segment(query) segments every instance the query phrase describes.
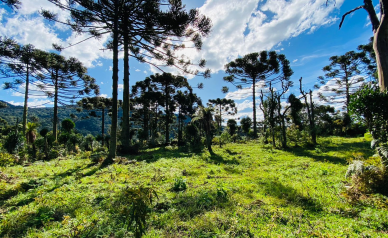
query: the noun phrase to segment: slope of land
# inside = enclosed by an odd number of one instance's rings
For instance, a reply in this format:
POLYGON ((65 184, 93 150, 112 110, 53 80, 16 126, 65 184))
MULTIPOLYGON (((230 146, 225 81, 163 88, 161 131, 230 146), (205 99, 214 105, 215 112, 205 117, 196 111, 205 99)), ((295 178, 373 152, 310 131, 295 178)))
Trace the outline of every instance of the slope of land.
POLYGON ((125 207, 127 197, 125 192, 127 188, 143 186, 155 188, 158 195, 147 219, 148 228, 145 237, 388 237, 388 209, 386 197, 379 195, 374 195, 357 203, 350 204, 343 194, 349 181, 344 177, 349 160, 356 158, 369 158, 373 154, 364 138, 342 138, 332 137, 319 140, 320 147, 316 149, 295 148, 288 151, 273 150, 269 147, 250 142, 243 144, 229 144, 220 148, 214 147, 216 155, 210 156, 207 152, 196 154, 185 152, 172 147, 150 149, 139 155, 103 168, 82 157, 68 157, 45 162, 36 162, 28 166, 2 167, 0 175, 0 237, 132 237, 125 207), (182 182, 187 185, 186 191, 174 191, 182 182))

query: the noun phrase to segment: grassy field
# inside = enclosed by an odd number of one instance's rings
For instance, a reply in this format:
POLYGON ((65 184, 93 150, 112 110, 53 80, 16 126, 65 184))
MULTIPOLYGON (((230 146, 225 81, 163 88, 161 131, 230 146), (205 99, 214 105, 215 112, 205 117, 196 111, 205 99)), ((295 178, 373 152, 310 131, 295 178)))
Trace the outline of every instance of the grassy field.
POLYGON ((269 147, 254 143, 238 144, 228 144, 221 148, 214 146, 215 155, 211 156, 206 152, 199 154, 191 154, 172 147, 147 150, 141 155, 118 161, 114 164, 105 168, 101 168, 87 159, 79 157, 62 158, 46 162, 36 162, 28 166, 2 167, 0 175, 0 237, 132 237, 133 233, 125 212, 126 200, 125 189, 142 186, 154 188, 158 194, 147 219, 147 234, 143 237, 388 237, 388 207, 387 198, 381 195, 374 195, 356 203, 350 203, 343 194, 349 181, 344 178, 348 162, 356 158, 367 159, 373 155, 373 151, 369 149, 369 142, 362 138, 342 138, 332 137, 318 140, 321 146, 315 149, 297 148, 286 151, 274 150, 269 147), (183 190, 184 183, 188 188, 183 190))

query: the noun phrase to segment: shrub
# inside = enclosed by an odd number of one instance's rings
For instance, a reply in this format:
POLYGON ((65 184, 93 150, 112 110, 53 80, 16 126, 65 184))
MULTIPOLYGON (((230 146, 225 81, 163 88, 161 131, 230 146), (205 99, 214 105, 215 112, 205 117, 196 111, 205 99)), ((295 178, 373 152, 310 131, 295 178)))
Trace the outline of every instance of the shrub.
POLYGON ((346 194, 347 198, 353 201, 358 200, 361 196, 372 193, 377 193, 388 194, 388 190, 386 184, 388 182, 387 169, 383 166, 379 167, 372 165, 368 165, 366 166, 364 162, 359 160, 355 160, 352 164, 350 164, 347 170, 345 177, 347 178, 351 177, 352 181, 352 186, 347 189, 346 194))
POLYGON ((49 159, 55 159, 59 157, 60 155, 59 151, 58 150, 54 150, 54 149, 50 151, 49 154, 49 159))
POLYGON ((62 126, 63 130, 67 132, 68 133, 70 133, 72 129, 76 128, 75 127, 75 123, 70 119, 66 119, 62 121, 62 126))
POLYGON ((146 229, 147 225, 146 221, 151 210, 154 200, 158 198, 157 192, 153 188, 141 186, 136 188, 125 188, 114 203, 113 205, 117 213, 124 219, 126 219, 125 223, 129 229, 133 230, 136 238, 139 238, 146 233, 146 229))
POLYGON ((18 150, 24 146, 24 139, 21 133, 20 133, 16 131, 12 131, 6 138, 5 140, 4 147, 8 152, 9 153, 11 154, 18 150))
POLYGON ((4 153, 0 153, 0 167, 9 166, 11 166, 15 164, 15 160, 14 156, 10 155, 12 154, 4 153))
POLYGON ((175 191, 177 192, 186 190, 187 188, 186 180, 185 180, 181 177, 179 177, 174 179, 174 183, 172 189, 170 190, 175 191))

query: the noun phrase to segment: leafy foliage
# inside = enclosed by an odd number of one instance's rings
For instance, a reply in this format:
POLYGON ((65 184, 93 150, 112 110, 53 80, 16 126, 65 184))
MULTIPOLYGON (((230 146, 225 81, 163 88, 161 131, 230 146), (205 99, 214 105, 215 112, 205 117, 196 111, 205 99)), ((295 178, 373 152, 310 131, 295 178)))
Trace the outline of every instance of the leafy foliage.
POLYGON ((177 192, 186 190, 187 188, 186 180, 181 177, 179 177, 174 179, 174 183, 172 189, 172 190, 177 192))
POLYGON ((379 88, 372 84, 367 84, 351 95, 351 97, 349 105, 349 109, 351 113, 357 116, 360 120, 364 120, 366 124, 374 139, 379 139, 384 142, 386 142, 388 138, 387 135, 388 128, 386 123, 388 120, 388 93, 385 91, 381 92, 379 88))
POLYGON ((11 131, 13 132, 9 133, 5 140, 3 147, 11 154, 19 151, 24 145, 24 138, 22 134, 16 130, 17 131, 11 131))
POLYGON ((151 207, 156 199, 158 198, 157 192, 153 188, 149 187, 139 186, 140 187, 129 188, 125 188, 116 202, 116 205, 118 205, 120 210, 120 215, 126 217, 126 224, 128 228, 133 228, 134 234, 135 232, 135 237, 139 238, 146 233, 147 225, 147 218, 150 212, 151 207))

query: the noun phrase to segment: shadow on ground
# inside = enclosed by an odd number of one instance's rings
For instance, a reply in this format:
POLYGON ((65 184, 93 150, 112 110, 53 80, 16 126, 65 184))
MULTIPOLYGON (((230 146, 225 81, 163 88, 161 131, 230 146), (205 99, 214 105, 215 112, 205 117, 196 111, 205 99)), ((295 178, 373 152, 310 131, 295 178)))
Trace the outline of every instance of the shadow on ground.
POLYGON ((290 152, 298 156, 310 157, 317 161, 327 161, 335 164, 339 164, 346 165, 348 158, 341 156, 337 156, 327 155, 326 152, 328 151, 332 152, 336 152, 340 154, 347 154, 351 152, 358 154, 362 154, 366 158, 373 156, 374 152, 370 147, 369 142, 351 142, 349 143, 345 143, 337 144, 334 146, 322 146, 322 152, 318 153, 317 154, 317 150, 313 152, 310 148, 306 148, 300 147, 289 149, 289 153, 290 152))

